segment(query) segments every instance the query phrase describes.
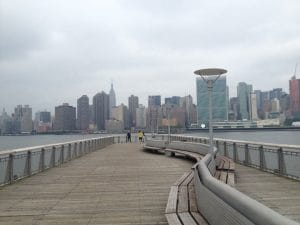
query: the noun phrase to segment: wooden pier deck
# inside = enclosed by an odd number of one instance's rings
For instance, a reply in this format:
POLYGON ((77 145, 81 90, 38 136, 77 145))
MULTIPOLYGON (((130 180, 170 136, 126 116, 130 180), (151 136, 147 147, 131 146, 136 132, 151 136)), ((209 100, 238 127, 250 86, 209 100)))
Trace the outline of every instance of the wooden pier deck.
POLYGON ((235 188, 252 198, 267 206, 277 212, 293 220, 300 222, 300 181, 293 180, 288 178, 281 177, 276 175, 261 171, 257 169, 244 166, 236 164, 236 184, 235 188))
POLYGON ((164 213, 171 185, 185 172, 191 169, 192 163, 186 160, 170 158, 155 154, 142 152, 140 144, 115 144, 59 166, 13 184, 0 188, 0 225, 92 225, 145 224, 167 224, 164 213))
MULTIPOLYGON (((0 225, 102 225, 137 224, 150 225, 158 224, 163 225, 167 224, 164 213, 171 185, 185 172, 190 170, 193 163, 187 160, 142 151, 141 145, 136 143, 127 144, 115 144, 41 173, 17 182, 12 185, 0 187, 0 225)), ((300 182, 280 177, 236 164, 236 188, 278 212, 290 218, 300 222, 300 182)))

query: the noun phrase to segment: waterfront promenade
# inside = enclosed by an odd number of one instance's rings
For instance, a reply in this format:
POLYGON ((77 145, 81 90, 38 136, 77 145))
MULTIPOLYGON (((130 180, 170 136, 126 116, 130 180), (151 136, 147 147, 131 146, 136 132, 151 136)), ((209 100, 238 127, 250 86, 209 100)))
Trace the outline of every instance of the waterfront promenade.
POLYGON ((83 156, 79 158, 20 181, 12 185, 8 185, 0 188, 0 225, 58 225, 67 225, 126 224, 167 224, 164 213, 171 185, 185 172, 189 170, 194 163, 186 160, 170 158, 163 155, 153 154, 143 151, 141 144, 134 143, 130 144, 115 144, 83 156))
MULTIPOLYGON (((14 184, 5 186, 0 188, 0 225, 33 225, 68 224, 72 225, 81 224, 87 225, 106 224, 167 224, 164 214, 171 185, 185 172, 190 170, 193 162, 181 158, 167 157, 163 155, 143 151, 141 145, 136 143, 115 144, 91 153, 20 181, 14 184)), ((255 169, 236 165, 236 188, 278 212, 300 222, 300 182, 259 171, 255 169)))

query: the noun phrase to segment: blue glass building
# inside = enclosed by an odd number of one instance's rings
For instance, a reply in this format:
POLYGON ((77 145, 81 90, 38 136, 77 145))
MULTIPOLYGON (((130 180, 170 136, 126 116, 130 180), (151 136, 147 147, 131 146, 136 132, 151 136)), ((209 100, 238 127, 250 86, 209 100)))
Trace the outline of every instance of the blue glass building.
MULTIPOLYGON (((226 77, 224 76, 225 77, 220 77, 214 84, 213 92, 212 105, 212 109, 213 121, 223 121, 228 120, 228 94, 226 82, 226 77)), ((209 120, 208 97, 207 83, 200 77, 199 77, 197 78, 196 78, 197 100, 197 108, 198 124, 207 124, 209 120)))

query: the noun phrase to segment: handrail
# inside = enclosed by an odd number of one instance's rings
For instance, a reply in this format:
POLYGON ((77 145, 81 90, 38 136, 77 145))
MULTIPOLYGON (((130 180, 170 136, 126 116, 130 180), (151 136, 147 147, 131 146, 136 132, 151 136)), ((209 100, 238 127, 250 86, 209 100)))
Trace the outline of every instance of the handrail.
POLYGON ((244 194, 229 186, 223 183, 212 176, 209 171, 208 166, 209 161, 212 160, 212 155, 209 153, 198 163, 194 166, 201 181, 204 185, 206 187, 217 196, 255 224, 260 225, 272 224, 273 225, 280 225, 284 224, 295 225, 300 223, 291 220, 283 216, 262 204, 244 194))
POLYGON ((26 152, 30 150, 34 150, 36 149, 52 147, 64 145, 77 143, 86 141, 95 140, 101 139, 104 138, 119 137, 117 136, 101 136, 103 137, 91 138, 81 139, 73 141, 65 142, 55 143, 43 145, 32 146, 28 147, 13 149, 9 149, 0 151, 0 156, 9 154, 14 153, 26 152))
MULTIPOLYGON (((0 151, 0 186, 13 183, 13 182, 43 171, 46 169, 51 168, 91 152, 105 147, 108 145, 115 143, 115 138, 120 136, 103 136, 105 137, 90 138, 60 143, 56 143, 22 148, 10 150, 0 151)), ((121 140, 118 138, 119 142, 121 140)))

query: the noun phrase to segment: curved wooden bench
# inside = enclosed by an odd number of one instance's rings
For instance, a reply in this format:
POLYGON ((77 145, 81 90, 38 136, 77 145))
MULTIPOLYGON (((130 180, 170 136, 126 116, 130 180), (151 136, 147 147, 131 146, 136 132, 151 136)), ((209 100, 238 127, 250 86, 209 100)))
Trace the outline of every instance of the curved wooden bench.
POLYGON ((166 219, 170 225, 209 225, 199 212, 197 207, 196 200, 194 184, 193 179, 194 179, 194 175, 192 171, 186 173, 175 182, 171 187, 168 200, 167 206, 165 211, 166 219))

